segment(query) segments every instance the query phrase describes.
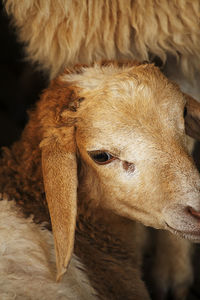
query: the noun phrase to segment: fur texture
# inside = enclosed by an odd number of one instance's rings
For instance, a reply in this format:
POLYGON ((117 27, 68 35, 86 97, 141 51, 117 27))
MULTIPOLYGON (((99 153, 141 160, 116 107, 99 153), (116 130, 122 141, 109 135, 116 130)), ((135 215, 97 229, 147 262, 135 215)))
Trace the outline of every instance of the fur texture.
MULTIPOLYGON (((36 108, 30 115, 30 120, 23 133, 21 140, 14 145, 11 150, 6 149, 0 162, 0 188, 3 193, 7 193, 10 199, 15 199, 18 208, 25 217, 32 215, 35 223, 48 223, 48 227, 53 227, 58 274, 58 278, 62 277, 68 265, 75 241, 74 251, 85 267, 85 271, 100 299, 150 299, 144 285, 141 272, 142 255, 146 237, 145 228, 134 221, 136 220, 150 226, 165 229, 194 240, 199 240, 199 223, 197 214, 199 210, 199 190, 200 180, 199 175, 186 149, 186 137, 184 128, 190 125, 190 118, 186 117, 184 122, 183 114, 185 105, 196 124, 200 127, 200 111, 198 103, 182 93, 176 84, 169 82, 155 66, 146 64, 109 62, 102 64, 95 64, 89 67, 79 66, 66 72, 51 83, 50 87, 44 92, 36 108), (98 164, 91 156, 96 152, 106 151, 112 154, 113 159, 105 164, 98 164), (76 214, 77 224, 75 230, 76 214)), ((184 299, 191 281, 191 268, 189 256, 190 246, 185 242, 172 239, 168 249, 175 249, 184 244, 184 252, 187 258, 187 266, 179 264, 180 269, 185 272, 185 276, 174 276, 174 272, 167 272, 163 293, 171 288, 178 299, 184 299)), ((174 265, 175 257, 170 264, 174 265)), ((156 268, 154 274, 159 274, 156 268)))
POLYGON ((2 300, 10 300, 14 299, 19 300, 54 300, 58 299, 60 300, 89 299, 93 300, 98 299, 94 290, 93 290, 84 270, 85 269, 74 254, 67 273, 62 282, 58 283, 55 282, 56 267, 52 233, 46 229, 41 225, 36 225, 31 218, 25 219, 16 206, 14 201, 1 200, 0 203, 0 289, 0 296, 2 300))
POLYGON ((69 66, 75 63, 89 63, 105 59, 125 59, 151 60, 158 56, 164 64, 169 54, 177 58, 184 73, 188 75, 193 73, 200 67, 200 37, 199 22, 200 0, 173 0, 169 1, 165 0, 160 2, 155 0, 114 0, 110 1, 76 0, 72 1, 68 0, 51 0, 47 1, 39 0, 16 0, 4 0, 6 8, 8 13, 13 16, 13 22, 18 29, 20 40, 25 43, 28 57, 34 62, 39 62, 43 69, 49 69, 51 78, 63 70, 65 66, 69 66))

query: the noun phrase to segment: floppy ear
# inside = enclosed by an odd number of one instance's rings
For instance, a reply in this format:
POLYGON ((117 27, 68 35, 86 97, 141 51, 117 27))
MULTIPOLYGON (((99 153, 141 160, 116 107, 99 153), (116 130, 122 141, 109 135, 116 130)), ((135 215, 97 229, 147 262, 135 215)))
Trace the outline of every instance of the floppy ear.
POLYGON ((77 205, 77 173, 76 150, 74 134, 74 127, 66 127, 65 130, 64 143, 53 137, 47 138, 47 141, 44 140, 41 144, 42 152, 42 166, 45 191, 51 218, 56 253, 57 275, 57 281, 61 279, 62 276, 65 272, 69 263, 73 250, 76 221, 77 205))
POLYGON ((200 103, 198 102, 190 96, 186 94, 184 94, 186 99, 186 106, 187 112, 185 118, 185 126, 186 134, 194 138, 199 141, 200 141, 200 103))

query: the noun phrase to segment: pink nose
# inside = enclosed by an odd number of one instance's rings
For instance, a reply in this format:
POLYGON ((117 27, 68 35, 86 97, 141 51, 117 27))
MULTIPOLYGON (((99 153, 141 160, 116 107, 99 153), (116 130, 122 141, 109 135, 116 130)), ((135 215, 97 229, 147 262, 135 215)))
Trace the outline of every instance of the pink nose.
POLYGON ((197 211, 192 208, 193 207, 188 207, 188 211, 194 218, 195 216, 195 218, 200 220, 200 211, 197 211))

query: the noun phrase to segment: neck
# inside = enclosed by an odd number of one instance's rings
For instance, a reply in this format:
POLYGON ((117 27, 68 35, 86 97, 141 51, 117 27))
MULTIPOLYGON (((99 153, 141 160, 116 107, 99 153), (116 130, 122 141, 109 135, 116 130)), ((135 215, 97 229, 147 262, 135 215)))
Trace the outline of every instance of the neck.
POLYGON ((138 241, 133 242, 134 240, 134 236, 138 236, 140 230, 140 226, 122 217, 118 216, 111 212, 90 205, 91 201, 85 201, 85 198, 82 205, 80 200, 79 205, 76 234, 75 249, 75 253, 86 266, 86 270, 93 286, 98 292, 101 299, 147 299, 141 294, 134 298, 133 295, 136 295, 136 292, 145 290, 141 280, 140 267, 140 261, 141 249, 138 249, 138 241))

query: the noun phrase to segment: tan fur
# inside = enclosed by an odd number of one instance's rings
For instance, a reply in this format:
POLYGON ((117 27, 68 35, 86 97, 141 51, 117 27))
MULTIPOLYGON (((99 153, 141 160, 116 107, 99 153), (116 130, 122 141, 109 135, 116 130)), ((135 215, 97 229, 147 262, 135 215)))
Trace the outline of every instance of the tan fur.
MULTIPOLYGON (((83 158, 90 164, 85 148, 89 151, 100 149, 108 149, 115 156, 121 158, 111 164, 110 168, 106 168, 107 175, 103 168, 98 169, 102 177, 112 178, 114 171, 115 177, 115 185, 111 188, 120 193, 119 188, 122 189, 121 180, 125 186, 132 174, 123 174, 121 170, 121 161, 136 162, 137 156, 143 177, 141 182, 138 186, 138 181, 140 175, 136 168, 135 173, 137 185, 134 186, 132 180, 128 189, 135 192, 137 201, 133 205, 141 207, 141 203, 138 199, 151 185, 154 186, 153 194, 155 192, 154 204, 150 202, 148 207, 147 199, 143 196, 141 200, 144 204, 142 212, 137 215, 136 219, 140 220, 140 216, 143 223, 156 227, 165 227, 161 220, 157 215, 158 221, 157 226, 155 220, 156 210, 160 214, 161 210, 157 204, 162 205, 160 197, 161 189, 168 189, 172 199, 175 191, 179 193, 179 186, 188 186, 183 181, 185 177, 181 175, 177 182, 173 181, 173 186, 166 180, 156 188, 157 185, 153 178, 149 181, 152 176, 150 164, 154 161, 158 174, 162 173, 169 178, 173 178, 177 169, 181 167, 181 170, 187 172, 193 170, 194 174, 190 178, 191 182, 188 181, 189 186, 195 186, 193 197, 197 210, 199 209, 198 204, 199 192, 198 194, 199 178, 198 173, 192 165, 185 148, 185 137, 180 138, 178 144, 174 136, 184 130, 184 124, 179 119, 178 128, 174 128, 174 119, 178 114, 182 119, 182 111, 185 103, 183 96, 175 85, 170 84, 158 70, 148 65, 142 65, 135 68, 130 68, 127 72, 119 70, 111 65, 111 66, 104 69, 96 66, 96 68, 84 70, 82 74, 64 75, 63 81, 69 80, 74 85, 78 85, 82 90, 79 95, 88 100, 83 102, 76 115, 77 121, 77 128, 76 141, 83 158), (153 224, 147 211, 152 210, 152 205, 155 205, 153 224), (183 160, 185 165, 179 166, 180 156, 183 160), (158 157, 162 157, 162 167, 159 163, 158 157), (172 97, 176 97, 176 104, 172 105, 173 101, 172 97), (91 87, 90 80, 94 82, 94 86, 91 87), (128 144, 128 140, 132 140, 133 144, 128 144), (151 155, 151 161, 145 160, 151 155), (113 131, 112 124, 115 124, 115 131, 113 131), (155 201, 158 194, 160 201, 155 201), (133 118, 133 116, 139 116, 139 118, 133 118), (176 157, 179 158, 176 165, 176 157), (105 112, 105 107, 109 108, 105 112), (144 183, 147 187, 143 186, 144 183)), ((126 205, 124 207, 121 202, 120 207, 121 214, 129 215, 126 205)), ((105 181, 103 184, 106 190, 106 194, 110 195, 109 186, 105 181)), ((106 205, 115 206, 116 200, 114 204, 110 198, 106 205)), ((96 201, 99 198, 98 191, 95 197, 96 201)), ((66 110, 66 119, 69 113, 66 110)))
MULTIPOLYGON (((77 173, 76 158, 74 157, 75 147, 71 145, 68 139, 63 140, 64 147, 61 147, 55 139, 52 139, 49 143, 42 146, 42 165, 44 182, 49 209, 51 216, 56 248, 58 277, 57 278, 58 281, 65 272, 73 251, 77 209, 76 202, 77 204, 77 173), (65 200, 69 198, 69 202, 65 200), (61 226, 57 226, 57 224, 61 224, 61 226)), ((66 129, 66 133, 71 139, 72 132, 71 134, 72 128, 68 128, 69 134, 66 129)))
MULTIPOLYGON (((177 100, 180 95, 176 87, 171 86, 164 80, 160 81, 161 74, 156 72, 157 71, 150 66, 143 67, 134 70, 132 77, 128 74, 122 72, 118 75, 119 70, 113 64, 104 69, 97 65, 95 68, 88 68, 78 72, 78 74, 70 74, 64 75, 62 80, 69 82, 73 85, 78 86, 79 89, 83 90, 79 93, 79 97, 88 99, 87 101, 82 103, 77 113, 77 122, 76 127, 77 129, 76 140, 80 153, 86 153, 85 150, 81 149, 86 147, 84 144, 86 139, 87 144, 87 150, 95 150, 96 148, 107 149, 106 144, 113 144, 117 147, 123 148, 129 137, 125 135, 127 131, 130 137, 130 132, 126 126, 126 131, 123 131, 123 126, 120 130, 121 124, 119 128, 115 126, 118 137, 116 136, 112 129, 112 123, 117 124, 114 113, 112 113, 112 118, 110 118, 111 114, 110 110, 104 111, 106 106, 110 107, 114 106, 114 102, 109 103, 109 99, 114 97, 117 102, 117 108, 122 112, 123 120, 126 120, 125 124, 128 123, 130 111, 133 116, 140 116, 140 123, 138 124, 131 120, 134 130, 136 130, 135 126, 139 127, 140 134, 144 127, 143 137, 144 141, 147 137, 146 133, 151 136, 155 136, 157 143, 161 142, 159 137, 156 131, 162 126, 166 140, 168 141, 167 137, 170 133, 169 121, 165 122, 168 117, 169 111, 171 108, 171 112, 174 117, 178 114, 178 107, 171 107, 170 103, 174 100, 168 96, 172 91, 177 100), (163 106, 166 106, 166 115, 165 112, 162 122, 159 117, 158 119, 151 116, 156 113, 150 100, 147 102, 142 102, 141 98, 150 97, 154 87, 156 91, 156 98, 159 102, 164 101, 163 106), (129 111, 123 102, 126 103, 127 91, 129 91, 128 95, 137 95, 134 101, 134 107, 129 107, 129 111), (104 145, 98 145, 99 140, 104 140, 104 145), (162 95, 164 89, 168 90, 166 96, 162 95), (165 128, 168 122, 169 132, 165 132, 165 128), (81 124, 80 134, 78 124, 81 124), (141 104, 142 106, 143 115, 141 115, 141 104), (91 131, 91 124, 93 124, 93 130, 91 131), (92 107, 90 103, 90 98, 93 105, 92 107), (119 137, 119 132, 121 132, 121 138, 119 137), (155 124, 152 124, 153 117, 155 124), (103 117, 101 123, 100 122, 101 117, 103 117), (151 109, 149 112, 149 106, 150 105, 151 109), (88 145, 88 139, 89 138, 90 142, 88 145), (144 81, 146 85, 141 83, 144 81), (87 128, 90 128, 89 133, 87 128), (99 116, 97 118, 97 111, 99 116), (148 74, 148 80, 146 74, 148 74), (96 104, 94 106, 94 100, 96 104), (82 124, 81 120, 84 120, 82 124), (99 132, 99 126, 101 129, 99 132)), ((118 203, 119 208, 115 208, 115 203, 112 203, 112 197, 110 193, 110 187, 107 182, 102 182, 103 187, 104 185, 105 194, 100 194, 99 181, 95 184, 95 172, 90 174, 90 170, 87 170, 87 176, 84 172, 84 181, 81 186, 88 187, 90 192, 84 196, 94 199, 99 202, 92 204, 98 206, 100 205, 113 210, 119 213, 120 208, 120 214, 131 217, 122 203, 118 203), (94 189, 89 188, 91 186, 98 187, 97 191, 94 189), (104 201, 108 198, 108 202, 104 205, 103 199, 104 201), (91 183, 91 178, 93 178, 93 183, 91 183)), ((148 225, 162 228, 163 225, 157 225, 149 220, 145 222, 145 209, 152 212, 152 202, 150 202, 150 207, 147 206, 147 200, 144 196, 140 197, 136 196, 138 202, 139 197, 139 208, 131 206, 131 214, 133 207, 136 209, 133 217, 148 225), (143 206, 144 211, 141 211, 141 201, 146 203, 143 206)), ((115 169, 107 170, 107 174, 103 172, 100 176, 108 181, 114 174, 115 182, 115 186, 112 185, 112 193, 114 192, 115 196, 114 200, 116 203, 116 195, 120 196, 119 186, 122 189, 121 179, 117 182, 118 175, 114 173, 118 165, 113 163, 115 169)), ((184 293, 186 292, 187 288, 191 281, 191 271, 189 262, 185 264, 190 267, 189 268, 188 272, 184 272, 188 284, 183 285, 184 293)), ((171 141, 170 146, 174 156, 170 157, 175 165, 174 157, 180 155, 180 146, 173 147, 173 142, 171 141)), ((188 243, 185 242, 186 247, 182 250, 189 259, 190 255, 187 251, 188 243)), ((126 156, 123 160, 123 153, 120 153, 122 161, 133 161, 126 156)), ((129 190, 133 189, 135 194, 137 189, 133 184, 132 182, 129 190)), ((177 292, 179 294, 181 287, 177 284, 174 288, 177 292)), ((66 111, 62 116, 68 118, 70 112, 66 111)), ((159 151, 168 151, 164 144, 159 151)), ((146 162, 144 174, 147 173, 147 178, 151 176, 146 170, 147 164, 146 162)), ((115 154, 117 150, 114 148, 109 150, 115 154)), ((180 277, 174 280, 177 283, 182 278, 180 277)), ((138 157, 142 149, 135 153, 138 157)), ((178 181, 176 184, 183 186, 184 184, 178 181)), ((146 189, 144 187, 139 186, 140 191, 146 189)), ((168 172, 167 170, 163 169, 165 176, 168 172)), ((156 193, 160 196, 161 191, 157 190, 156 193)), ((155 182, 151 182, 150 185, 156 186, 155 182)), ((199 198, 198 194, 194 195, 195 198, 199 198)), ((170 274, 169 277, 173 276, 173 270, 170 274)), ((165 190, 169 186, 162 186, 165 190)), ((88 160, 84 154, 83 159, 88 160)), ((125 184, 127 178, 122 182, 125 184)), ((180 270, 183 271, 183 269, 180 265, 180 270)), ((130 155, 133 156, 132 149, 130 155)), ((155 211, 153 211, 154 217, 155 219, 155 211)), ((156 146, 154 146, 154 151, 155 153, 156 146)), ((185 102, 179 102, 183 105, 185 102)), ((180 247, 182 247, 183 243, 182 241, 180 247)), ((164 162, 167 164, 169 169, 168 162, 164 162)), ((152 170, 149 166, 147 169, 152 170)), ((155 110, 159 110, 157 106, 155 110)), ((102 172, 100 168, 98 172, 102 172)), ((147 185, 147 189, 151 187, 147 185)), ((198 207, 198 203, 194 204, 198 207)), ((181 213, 181 217, 185 217, 181 213)), ((152 97, 155 97, 153 92, 152 97)), ((144 182, 147 184, 148 180, 144 182)), ((176 242, 177 245, 181 243, 176 242)), ((117 152, 117 156, 120 154, 117 152)))
POLYGON ((164 63, 169 54, 175 56, 180 62, 182 70, 187 74, 192 73, 199 68, 200 54, 200 41, 199 18, 200 4, 199 0, 170 0, 172 1, 138 0, 133 1, 115 0, 110 1, 76 0, 72 1, 68 0, 50 0, 46 1, 40 0, 17 0, 4 0, 7 11, 10 15, 13 15, 13 22, 17 26, 19 35, 21 41, 25 42, 28 56, 33 62, 39 62, 43 68, 50 70, 51 78, 63 70, 65 66, 73 65, 75 63, 89 63, 103 59, 129 59, 148 60, 158 56, 164 63))
MULTIPOLYGON (((61 277, 69 261, 74 239, 74 211, 77 211, 77 225, 75 239, 75 252, 84 264, 91 283, 102 299, 116 299, 118 294, 126 299, 150 299, 141 279, 141 260, 143 241, 138 241, 138 225, 133 221, 138 221, 148 226, 168 230, 182 237, 186 237, 194 241, 199 241, 199 221, 190 209, 200 212, 199 197, 200 177, 187 150, 186 143, 185 125, 191 119, 183 120, 184 106, 188 105, 188 115, 192 112, 198 122, 198 102, 191 106, 191 99, 183 94, 176 84, 171 83, 154 65, 132 63, 121 64, 110 62, 102 64, 95 64, 90 67, 79 67, 69 70, 52 82, 50 86, 43 94, 35 111, 31 113, 30 120, 21 139, 13 148, 11 152, 7 151, 1 164, 1 190, 14 197, 25 213, 32 213, 36 221, 43 222, 43 216, 37 217, 41 207, 46 211, 45 201, 39 193, 44 191, 41 182, 41 154, 43 158, 43 173, 46 193, 54 235, 55 247, 57 254, 58 277, 61 277), (92 160, 89 153, 98 150, 107 151, 115 157, 109 164, 99 165, 92 160), (35 180, 38 184, 39 191, 32 187, 35 180), (131 168, 124 168, 124 164, 135 166, 131 168), (22 201, 24 196, 26 200, 19 202, 19 190, 22 201), (31 173, 37 174, 37 178, 32 178, 31 173), (77 185, 78 178, 77 199, 75 193, 77 185), (127 239, 127 231, 130 235, 127 239), (76 162, 78 166, 76 173, 76 162)), ((187 245, 182 251, 188 258, 185 276, 177 278, 170 275, 175 293, 179 292, 176 283, 183 280, 190 284, 190 258, 187 245)), ((179 248, 184 242, 172 239, 172 243, 179 248)))

